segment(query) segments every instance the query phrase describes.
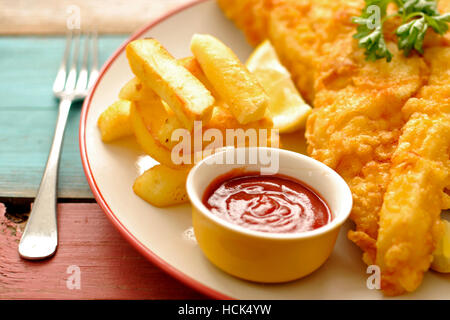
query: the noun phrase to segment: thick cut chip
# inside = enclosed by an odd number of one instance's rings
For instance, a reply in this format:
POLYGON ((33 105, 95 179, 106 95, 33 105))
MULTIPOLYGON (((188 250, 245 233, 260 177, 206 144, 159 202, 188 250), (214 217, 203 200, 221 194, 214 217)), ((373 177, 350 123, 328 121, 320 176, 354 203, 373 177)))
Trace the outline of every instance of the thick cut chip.
MULTIPOLYGON (((244 124, 239 123, 226 106, 221 106, 219 105, 214 108, 211 120, 202 128, 206 134, 209 130, 219 130, 222 138, 222 144, 225 146, 233 146, 238 147, 249 146, 278 147, 279 144, 277 132, 272 130, 273 126, 272 120, 268 117, 264 117, 260 120, 244 124)), ((207 141, 204 141, 204 145, 207 145, 207 141)))
POLYGON ((137 101, 132 104, 130 114, 131 122, 137 141, 145 152, 157 161, 169 167, 176 169, 185 168, 187 165, 180 165, 172 161, 172 149, 160 141, 162 135, 159 131, 168 118, 168 114, 161 100, 156 98, 151 106, 137 101))
POLYGON ((126 83, 122 88, 119 93, 119 98, 125 100, 134 101, 151 100, 157 97, 156 93, 152 90, 144 86, 144 84, 136 77, 126 83))
POLYGON ((161 44, 156 39, 142 39, 131 42, 126 49, 127 57, 131 68, 134 74, 147 86, 156 92, 169 106, 187 129, 192 130, 194 120, 206 121, 210 118, 214 102, 214 98, 201 82, 186 69, 180 62, 173 58, 161 44))
POLYGON ((257 121, 263 118, 269 102, 269 98, 254 75, 253 76, 240 61, 230 48, 214 37, 209 35, 203 35, 195 34, 191 41, 191 50, 198 61, 203 71, 215 90, 226 103, 229 107, 231 112, 241 124, 246 124, 250 122, 257 121))
POLYGON ((111 105, 104 111, 102 113, 98 119, 97 125, 98 125, 101 134, 102 142, 110 142, 133 134, 133 132, 130 121, 130 110, 131 102, 126 100, 118 100, 111 105))
POLYGON ((188 201, 185 184, 189 170, 177 170, 161 165, 156 165, 145 172, 135 180, 133 187, 134 192, 142 199, 157 207, 165 207, 183 203, 188 201))

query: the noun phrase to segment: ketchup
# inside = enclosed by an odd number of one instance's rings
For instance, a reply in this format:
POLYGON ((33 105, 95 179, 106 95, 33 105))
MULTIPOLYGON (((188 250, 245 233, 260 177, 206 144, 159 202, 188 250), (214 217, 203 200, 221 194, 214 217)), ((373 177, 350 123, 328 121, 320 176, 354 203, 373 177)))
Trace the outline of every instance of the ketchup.
POLYGON ((230 222, 252 230, 275 233, 298 233, 313 230, 321 227, 332 221, 332 215, 325 201, 321 199, 317 193, 303 183, 289 177, 281 175, 261 175, 257 173, 247 173, 238 175, 234 172, 219 177, 209 185, 203 197, 203 203, 212 213, 230 222))

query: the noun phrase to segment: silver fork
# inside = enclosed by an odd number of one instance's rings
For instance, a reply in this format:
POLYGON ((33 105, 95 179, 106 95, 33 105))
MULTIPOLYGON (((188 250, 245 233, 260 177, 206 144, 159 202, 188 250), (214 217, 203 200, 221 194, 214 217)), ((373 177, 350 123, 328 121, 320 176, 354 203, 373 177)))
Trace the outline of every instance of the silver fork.
POLYGON ((73 101, 84 99, 87 95, 88 91, 95 82, 98 76, 98 57, 97 36, 95 32, 85 35, 84 46, 84 51, 82 55, 81 67, 77 73, 79 63, 80 31, 69 31, 66 38, 66 44, 63 58, 53 85, 53 93, 60 101, 57 122, 52 144, 43 176, 26 226, 20 242, 18 250, 21 257, 33 260, 43 259, 53 255, 56 250, 58 243, 57 216, 57 182, 60 153, 66 124, 70 108, 73 101), (88 72, 89 56, 91 61, 88 72), (69 65, 69 56, 71 60, 69 65), (69 69, 67 74, 68 65, 69 69))

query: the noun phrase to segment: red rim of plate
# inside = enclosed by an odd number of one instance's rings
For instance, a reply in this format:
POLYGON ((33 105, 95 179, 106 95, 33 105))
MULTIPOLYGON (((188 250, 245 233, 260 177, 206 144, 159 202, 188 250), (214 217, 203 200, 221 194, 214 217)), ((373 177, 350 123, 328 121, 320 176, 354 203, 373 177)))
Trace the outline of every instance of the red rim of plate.
POLYGON ((129 243, 145 257, 164 271, 188 286, 208 296, 218 299, 233 299, 203 284, 180 271, 162 259, 143 244, 120 222, 105 200, 101 192, 98 187, 92 172, 86 150, 86 126, 87 116, 91 103, 92 97, 96 90, 106 71, 108 71, 111 65, 124 50, 128 43, 138 38, 155 26, 166 19, 180 12, 197 4, 207 1, 208 0, 195 0, 171 10, 155 19, 135 33, 129 38, 113 53, 100 70, 98 78, 89 94, 83 104, 80 121, 79 136, 79 141, 82 164, 89 185, 97 202, 114 226, 129 243))

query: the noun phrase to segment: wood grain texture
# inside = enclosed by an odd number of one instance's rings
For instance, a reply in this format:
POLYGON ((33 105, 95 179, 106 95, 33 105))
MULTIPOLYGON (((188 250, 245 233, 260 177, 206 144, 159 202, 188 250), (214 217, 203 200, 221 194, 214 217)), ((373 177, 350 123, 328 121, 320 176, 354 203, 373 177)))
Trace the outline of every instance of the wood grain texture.
MULTIPOLYGON (((51 90, 53 81, 62 56, 65 44, 65 37, 4 37, 0 38, 0 104, 0 197, 20 197, 31 198, 35 197, 45 165, 53 136, 58 109, 58 102, 53 96, 51 90)), ((58 196, 65 198, 93 198, 85 178, 80 159, 78 141, 78 133, 81 103, 72 105, 67 125, 61 158, 58 196)), ((126 38, 123 34, 114 36, 102 36, 99 40, 99 62, 103 63, 126 38)))
POLYGON ((106 1, 102 0, 38 0, 40 1, 26 0, 21 1, 13 0, 2 0, 0 3, 0 34, 60 34, 65 32, 66 21, 70 15, 68 11, 70 7, 74 5, 79 8, 81 15, 81 28, 95 28, 101 33, 129 33, 134 31, 149 21, 172 9, 190 1, 191 0, 110 0, 106 1))
POLYGON ((111 225, 97 204, 62 204, 58 205, 59 215, 59 245, 56 255, 49 259, 39 262, 33 262, 21 259, 17 252, 17 247, 24 225, 18 225, 6 219, 4 215, 5 207, 0 202, 0 299, 201 299, 205 297, 180 283, 149 262, 130 246, 111 225), (80 273, 80 289, 69 289, 67 285, 74 273, 69 266, 79 267, 80 273))
MULTIPOLYGON (((99 41, 99 62, 103 63, 129 34, 156 17, 190 0, 113 0, 108 2, 101 0, 54 0, 31 1, 2 0, 0 4, 0 35, 10 35, 0 37, 0 144, 0 197, 12 197, 12 203, 21 203, 21 198, 33 198, 39 185, 52 139, 57 113, 57 102, 52 95, 51 88, 64 49, 65 39, 61 34, 65 34, 69 5, 75 5, 81 9, 81 29, 96 29, 100 34, 117 33, 109 36, 101 35, 99 41)), ((5 217, 5 206, 0 202, 0 299, 201 299, 205 297, 178 282, 149 262, 130 246, 111 225, 97 204, 67 203, 58 205, 59 217, 59 247, 55 256, 45 261, 33 262, 23 260, 18 256, 17 247, 24 225, 13 223, 5 217), (69 289, 67 285, 70 275, 70 266, 80 267, 81 289, 69 289)), ((78 138, 79 117, 81 109, 79 104, 72 107, 68 120, 61 158, 58 194, 60 198, 93 198, 85 179, 79 155, 78 138)))
MULTIPOLYGON (((65 36, 22 36, 18 37, 14 36, 4 36, 0 38, 0 67, 2 71, 0 74, 0 108, 5 107, 33 107, 37 108, 41 107, 46 108, 58 106, 58 102, 54 97, 52 93, 52 86, 64 52, 65 44, 65 36)), ((99 62, 101 66, 107 59, 128 37, 128 35, 99 36, 99 62)))

